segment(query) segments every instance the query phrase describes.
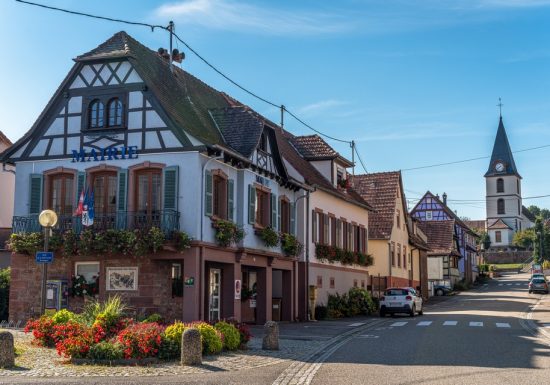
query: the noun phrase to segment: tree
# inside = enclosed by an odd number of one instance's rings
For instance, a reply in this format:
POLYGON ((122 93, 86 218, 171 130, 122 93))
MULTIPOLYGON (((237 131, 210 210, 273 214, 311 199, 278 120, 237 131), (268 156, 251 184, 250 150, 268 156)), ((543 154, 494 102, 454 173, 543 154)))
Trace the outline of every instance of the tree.
POLYGON ((546 238, 545 225, 544 227, 542 219, 540 216, 536 218, 534 230, 536 235, 536 240, 534 244, 534 250, 533 255, 535 263, 541 263, 543 259, 544 254, 544 250, 542 249, 543 245, 543 241, 541 241, 541 237, 546 238))
POLYGON ((523 248, 528 249, 532 248, 536 241, 537 237, 534 228, 527 229, 516 232, 513 238, 513 245, 519 247, 523 248))
POLYGON ((532 215, 536 217, 540 217, 545 220, 550 218, 550 210, 545 208, 542 209, 535 205, 532 205, 528 207, 528 211, 531 212, 532 215))

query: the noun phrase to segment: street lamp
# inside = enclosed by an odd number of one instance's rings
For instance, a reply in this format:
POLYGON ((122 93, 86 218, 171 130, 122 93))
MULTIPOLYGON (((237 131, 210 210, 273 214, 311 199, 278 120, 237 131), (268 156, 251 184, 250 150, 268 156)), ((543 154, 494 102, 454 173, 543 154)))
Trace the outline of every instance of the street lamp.
MULTIPOLYGON (((52 210, 47 210, 42 211, 39 215, 39 223, 44 229, 44 251, 47 252, 49 247, 49 239, 52 227, 56 225, 58 218, 56 213, 52 210)), ((42 278, 41 301, 41 315, 45 314, 46 302, 46 294, 47 272, 48 263, 42 263, 42 278)))

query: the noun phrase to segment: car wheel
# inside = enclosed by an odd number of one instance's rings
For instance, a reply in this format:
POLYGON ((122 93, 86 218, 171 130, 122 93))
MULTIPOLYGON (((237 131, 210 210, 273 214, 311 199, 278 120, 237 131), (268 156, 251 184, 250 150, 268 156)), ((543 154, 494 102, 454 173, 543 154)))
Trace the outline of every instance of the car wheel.
POLYGON ((416 313, 416 309, 415 305, 413 305, 409 314, 410 317, 415 317, 416 313))
POLYGON ((444 294, 443 290, 442 289, 438 289, 436 292, 436 295, 439 296, 443 296, 444 294))

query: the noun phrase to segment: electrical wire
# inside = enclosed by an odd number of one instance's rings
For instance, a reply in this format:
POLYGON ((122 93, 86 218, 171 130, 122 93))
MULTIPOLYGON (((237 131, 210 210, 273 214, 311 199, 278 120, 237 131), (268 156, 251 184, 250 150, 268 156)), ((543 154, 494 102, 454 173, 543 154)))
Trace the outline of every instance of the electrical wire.
POLYGON ((355 151, 355 152, 364 171, 364 172, 368 174, 368 172, 363 162, 355 144, 354 142, 353 150, 355 151))
POLYGON ((89 14, 60 8, 32 2, 21 0, 15 0, 18 2, 43 8, 81 16, 104 20, 108 21, 115 22, 132 25, 145 26, 151 28, 152 32, 156 27, 161 29, 168 30, 168 28, 164 26, 158 25, 154 25, 146 23, 140 22, 136 22, 119 19, 89 14))

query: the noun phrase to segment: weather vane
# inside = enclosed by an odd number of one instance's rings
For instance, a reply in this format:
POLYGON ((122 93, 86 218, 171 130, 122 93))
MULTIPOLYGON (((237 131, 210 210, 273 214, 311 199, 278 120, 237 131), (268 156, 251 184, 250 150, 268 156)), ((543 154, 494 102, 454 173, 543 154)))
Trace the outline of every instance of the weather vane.
POLYGON ((501 101, 501 99, 499 96, 499 103, 497 105, 499 108, 500 118, 502 118, 502 107, 503 105, 501 101))

